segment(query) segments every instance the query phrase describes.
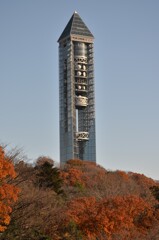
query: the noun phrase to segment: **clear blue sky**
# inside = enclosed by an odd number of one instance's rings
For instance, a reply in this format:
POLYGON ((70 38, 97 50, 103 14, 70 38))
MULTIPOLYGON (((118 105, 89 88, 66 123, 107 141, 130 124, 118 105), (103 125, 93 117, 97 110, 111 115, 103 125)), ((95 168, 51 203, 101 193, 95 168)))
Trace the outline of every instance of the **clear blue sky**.
POLYGON ((107 169, 119 169, 142 173, 152 178, 159 179, 159 0, 99 0, 7 0, 0 0, 0 143, 9 144, 10 148, 15 146, 23 148, 29 159, 34 160, 41 155, 46 155, 51 157, 59 163, 59 101, 58 78, 58 47, 57 40, 75 10, 76 10, 95 36, 95 60, 96 116, 97 150, 97 162, 107 169))

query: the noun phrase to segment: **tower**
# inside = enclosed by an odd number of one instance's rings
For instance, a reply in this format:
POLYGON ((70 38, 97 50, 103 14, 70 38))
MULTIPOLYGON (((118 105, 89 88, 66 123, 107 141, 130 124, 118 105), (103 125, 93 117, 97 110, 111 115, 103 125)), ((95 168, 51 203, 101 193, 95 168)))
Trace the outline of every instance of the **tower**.
POLYGON ((76 158, 89 161, 96 162, 96 147, 95 124, 95 109, 94 86, 94 68, 93 45, 94 37, 76 11, 72 16, 58 40, 59 46, 59 75, 60 119, 60 162, 64 164, 67 160, 76 158))

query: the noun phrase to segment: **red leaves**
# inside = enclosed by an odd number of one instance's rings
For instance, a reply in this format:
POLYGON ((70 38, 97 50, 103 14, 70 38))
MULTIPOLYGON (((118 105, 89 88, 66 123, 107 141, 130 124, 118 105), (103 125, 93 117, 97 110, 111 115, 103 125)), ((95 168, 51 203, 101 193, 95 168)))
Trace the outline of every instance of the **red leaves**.
POLYGON ((13 202, 17 200, 17 196, 19 191, 17 188, 12 185, 7 183, 9 179, 15 178, 16 174, 14 170, 14 167, 12 163, 5 157, 3 149, 0 146, 0 232, 2 232, 6 229, 6 225, 8 225, 10 221, 10 216, 8 215, 12 212, 12 208, 10 206, 13 202))

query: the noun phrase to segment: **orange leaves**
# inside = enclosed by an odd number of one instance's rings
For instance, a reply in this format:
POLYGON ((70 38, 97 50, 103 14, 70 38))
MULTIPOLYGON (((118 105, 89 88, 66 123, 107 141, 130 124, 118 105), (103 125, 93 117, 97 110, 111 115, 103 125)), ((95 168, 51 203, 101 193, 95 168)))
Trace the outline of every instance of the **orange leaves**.
POLYGON ((106 237, 104 238, 109 237, 113 234, 119 234, 122 236, 123 231, 130 231, 136 229, 144 233, 144 229, 146 230, 152 225, 155 220, 152 209, 149 204, 142 199, 135 196, 128 196, 124 197, 116 197, 107 199, 103 199, 98 201, 93 197, 84 197, 71 200, 68 205, 68 209, 66 213, 69 220, 71 220, 76 223, 79 229, 84 235, 88 239, 96 239, 97 236, 100 239, 105 239, 100 236, 106 237))
POLYGON ((64 168, 61 172, 61 176, 66 184, 71 186, 75 186, 79 185, 89 187, 93 187, 98 184, 102 180, 104 175, 105 175, 106 172, 107 171, 102 168, 98 166, 95 165, 97 164, 88 161, 84 161, 77 159, 73 160, 69 160, 65 165, 64 168))
POLYGON ((145 235, 158 224, 158 214, 155 208, 156 201, 153 197, 149 189, 154 183, 153 179, 149 179, 142 175, 123 172, 124 171, 109 172, 101 167, 94 164, 76 159, 68 161, 61 171, 61 175, 64 180, 66 192, 71 193, 69 199, 74 198, 68 202, 65 213, 68 225, 72 222, 74 223, 77 229, 82 235, 84 240, 87 239, 94 240, 98 238, 99 240, 112 239, 137 239, 144 239, 145 235), (85 187, 83 192, 72 191, 77 185, 78 183, 85 187), (77 196, 73 196, 73 192, 77 196))
POLYGON ((84 197, 82 198, 80 198, 72 200, 68 205, 68 209, 67 213, 66 213, 68 217, 68 221, 72 220, 77 224, 79 228, 84 234, 84 235, 88 237, 88 239, 94 239, 92 238, 96 236, 96 231, 95 229, 100 227, 100 223, 99 222, 95 222, 96 214, 97 216, 96 205, 96 199, 93 197, 88 198, 84 197))
MULTIPOLYGON (((154 188, 150 191, 149 187, 158 185, 153 180, 149 179, 142 175, 130 173, 126 173, 122 171, 107 171, 101 167, 94 164, 76 159, 69 161, 59 169, 53 168, 50 161, 45 158, 41 158, 36 167, 21 162, 16 165, 17 177, 14 181, 21 187, 22 192, 14 209, 13 220, 12 222, 3 235, 3 240, 8 239, 14 239, 15 234, 18 234, 19 239, 38 239, 42 237, 50 239, 81 240, 104 240, 153 239, 159 239, 158 235, 159 217, 159 208, 157 200, 153 196, 151 192, 153 190, 156 197, 158 193, 158 188, 154 188), (55 194, 55 187, 59 188, 59 177, 58 172, 63 179, 61 186, 64 194, 55 194), (40 182, 43 187, 38 187, 40 182)), ((7 174, 0 182, 0 231, 2 231, 10 221, 10 214, 12 210, 12 203, 17 197, 17 190, 13 186, 9 184, 11 177, 7 174)), ((7 160, 4 155, 0 159, 7 160)))
POLYGON ((82 174, 81 170, 75 168, 71 168, 66 171, 65 172, 61 172, 61 176, 65 183, 69 185, 74 186, 78 184, 82 184, 83 185, 85 184, 82 178, 82 174))
POLYGON ((9 215, 12 211, 11 207, 8 206, 0 201, 0 232, 2 232, 6 229, 6 225, 8 225, 10 221, 10 217, 9 215))
POLYGON ((71 186, 77 186, 84 187, 86 184, 87 178, 84 172, 83 168, 85 168, 85 164, 86 165, 89 163, 80 160, 78 159, 74 160, 69 160, 65 166, 63 170, 62 172, 61 170, 61 177, 64 181, 65 184, 71 186))
POLYGON ((126 172, 118 170, 118 171, 115 172, 119 175, 123 178, 123 180, 127 181, 129 178, 128 174, 126 172))
POLYGON ((9 160, 5 158, 4 152, 1 146, 0 149, 0 180, 6 178, 6 177, 10 177, 14 178, 16 175, 15 171, 14 170, 13 164, 12 163, 8 161, 9 160))
POLYGON ((7 183, 9 179, 15 178, 16 174, 14 170, 14 167, 12 163, 5 157, 3 149, 0 146, 0 232, 4 231, 6 229, 6 225, 8 225, 10 221, 10 218, 9 214, 13 211, 12 210, 10 206, 13 202, 17 200, 17 196, 19 191, 16 187, 8 183, 7 183))
POLYGON ((5 202, 8 204, 12 204, 12 202, 17 200, 17 195, 19 191, 18 188, 15 187, 10 184, 5 183, 1 185, 0 188, 0 199, 3 200, 5 199, 5 202))
POLYGON ((146 221, 150 221, 152 223, 153 216, 153 212, 151 206, 143 200, 143 199, 136 196, 125 196, 123 197, 116 197, 108 199, 103 200, 102 207, 103 208, 104 206, 104 212, 106 209, 106 213, 109 218, 113 220, 114 224, 114 226, 113 230, 116 231, 116 230, 120 231, 120 230, 119 226, 122 229, 129 229, 129 230, 135 226, 136 228, 140 227, 140 230, 148 227, 148 225, 146 225, 146 221))

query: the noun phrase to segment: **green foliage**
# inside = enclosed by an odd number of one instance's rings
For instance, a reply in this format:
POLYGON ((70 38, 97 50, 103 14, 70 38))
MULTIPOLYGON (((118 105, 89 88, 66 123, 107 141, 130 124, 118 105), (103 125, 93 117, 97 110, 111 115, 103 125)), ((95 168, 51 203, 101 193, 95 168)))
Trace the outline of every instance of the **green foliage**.
POLYGON ((38 230, 34 229, 21 229, 21 226, 17 225, 18 224, 14 221, 11 221, 11 223, 8 229, 0 236, 0 240, 51 240, 51 238, 42 233, 38 230))
POLYGON ((156 199, 157 200, 159 201, 159 186, 154 186, 150 187, 150 189, 153 195, 156 199))
POLYGON ((84 192, 85 188, 83 184, 77 181, 76 181, 74 185, 74 187, 76 187, 80 192, 84 192))
MULTIPOLYGON (((31 239, 36 240, 36 239, 39 240, 51 240, 51 238, 47 236, 36 230, 32 231, 32 236, 33 238, 31 239)), ((27 238, 26 240, 28 240, 27 238)))
POLYGON ((54 168, 52 164, 48 162, 44 162, 42 165, 38 166, 36 166, 37 173, 36 176, 36 184, 41 188, 50 188, 54 190, 57 194, 59 194, 63 193, 62 186, 63 181, 62 180, 60 177, 60 173, 58 168, 55 167, 54 168))
POLYGON ((63 240, 75 240, 73 239, 83 240, 83 236, 81 231, 79 230, 77 225, 74 221, 70 221, 66 227, 65 231, 66 231, 63 237, 63 240))

